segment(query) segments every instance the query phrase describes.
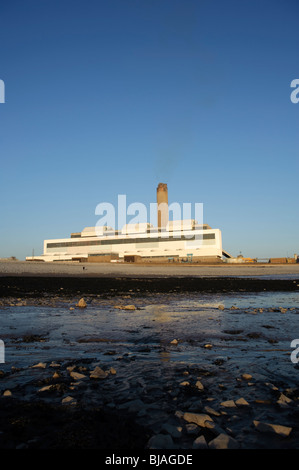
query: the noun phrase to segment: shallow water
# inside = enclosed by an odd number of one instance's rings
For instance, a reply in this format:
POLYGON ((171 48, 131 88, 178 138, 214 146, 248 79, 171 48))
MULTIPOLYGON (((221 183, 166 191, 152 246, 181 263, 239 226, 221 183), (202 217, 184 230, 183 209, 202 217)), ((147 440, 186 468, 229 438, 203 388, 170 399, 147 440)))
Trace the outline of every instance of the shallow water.
MULTIPOLYGON (((138 295, 130 294, 108 298, 99 296, 86 297, 87 307, 82 309, 75 307, 78 300, 56 297, 50 307, 48 299, 27 299, 27 305, 1 307, 0 312, 0 336, 5 346, 5 363, 0 364, 0 369, 5 372, 0 381, 0 396, 6 390, 11 390, 13 397, 34 403, 42 399, 46 402, 60 404, 62 399, 70 394, 82 405, 93 406, 117 411, 130 409, 130 403, 137 400, 136 422, 147 428, 151 435, 161 432, 165 423, 183 426, 182 437, 174 439, 177 448, 192 448, 194 437, 186 432, 185 423, 174 414, 178 411, 204 412, 207 405, 221 412, 218 417, 213 417, 217 425, 236 438, 243 448, 299 448, 298 408, 299 392, 299 366, 291 361, 291 342, 299 336, 299 292, 267 292, 257 293, 177 294, 138 295), (278 436, 261 435, 254 430, 253 419, 293 427, 291 437, 284 441, 278 436), (43 385, 54 384, 52 361, 59 363, 60 378, 57 383, 64 388, 43 394, 39 391, 43 385), (97 364, 107 372, 113 367, 115 373, 96 383, 88 377, 97 364), (249 403, 249 407, 227 409, 221 404, 227 400, 237 400, 241 397, 249 403), (68 369, 70 365, 86 375, 83 381, 73 385, 68 369), (277 404, 281 392, 291 398, 291 404, 286 406, 277 404), (135 304, 136 310, 126 310, 115 308, 135 304), (30 368, 40 362, 47 363, 46 368, 30 368), (199 379, 205 388, 199 391, 195 385, 199 379), (249 381, 242 378, 243 373, 252 374, 249 381), (185 380, 189 386, 181 386, 185 380)), ((206 431, 205 436, 208 440, 213 437, 206 431)))
POLYGON ((293 384, 297 383, 298 372, 290 359, 291 349, 290 344, 293 339, 299 338, 299 292, 253 293, 226 294, 193 294, 161 295, 124 299, 93 299, 89 302, 87 308, 70 310, 74 303, 62 302, 55 307, 43 306, 31 306, 7 307, 0 310, 0 337, 5 343, 5 364, 0 364, 3 370, 13 367, 28 367, 35 363, 63 359, 95 358, 103 362, 125 358, 142 364, 171 362, 208 365, 220 358, 225 361, 229 358, 230 371, 240 367, 252 372, 269 375, 275 378, 289 379, 293 384), (118 305, 134 304, 138 309, 131 311, 114 308, 118 305), (25 342, 24 338, 32 335, 39 335, 44 341, 25 342), (170 344, 174 339, 178 340, 178 345, 170 344), (281 307, 288 309, 285 313, 280 312, 281 307), (219 305, 224 305, 224 310, 218 309, 219 305), (211 348, 205 347, 209 343, 211 348))

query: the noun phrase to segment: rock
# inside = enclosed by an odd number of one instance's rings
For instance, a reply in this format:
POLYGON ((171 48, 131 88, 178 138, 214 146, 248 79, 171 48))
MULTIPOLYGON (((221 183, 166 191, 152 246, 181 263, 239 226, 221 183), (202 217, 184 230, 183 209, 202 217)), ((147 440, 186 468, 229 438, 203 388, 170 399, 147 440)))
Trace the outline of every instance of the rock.
POLYGON ((225 306, 224 308, 224 305, 220 304, 218 307, 219 310, 224 310, 225 306))
POLYGON ((180 438, 182 434, 182 427, 180 426, 176 426, 168 423, 164 423, 162 427, 162 431, 164 431, 168 434, 173 438, 180 438))
POLYGON ((213 422, 207 421, 206 420, 206 424, 205 428, 210 430, 214 435, 218 436, 220 434, 226 434, 226 432, 218 425, 213 422))
POLYGON ((116 371, 112 366, 109 370, 109 371, 111 375, 115 375, 116 373, 116 371))
POLYGON ((264 384, 270 388, 270 389, 274 391, 278 391, 279 390, 278 387, 277 387, 271 383, 267 382, 264 384))
POLYGON ((77 304, 76 306, 80 308, 86 308, 87 306, 86 302, 85 302, 84 298, 81 298, 77 304))
POLYGON ((280 309, 281 313, 286 313, 287 312, 287 308, 285 308, 281 307, 280 309))
POLYGON ((179 384, 181 386, 190 386, 190 382, 188 381, 184 381, 179 384))
POLYGON ((235 404, 238 406, 249 406, 249 404, 245 399, 241 397, 240 399, 239 397, 239 399, 235 401, 235 404))
POLYGON ((231 408, 236 407, 236 405, 234 401, 232 400, 229 400, 225 401, 219 404, 222 406, 227 408, 231 408))
POLYGON ((57 379, 61 377, 60 373, 59 373, 55 371, 52 377, 53 379, 57 379))
POLYGON ((55 368, 59 368, 62 366, 58 363, 56 363, 52 361, 50 365, 48 366, 50 367, 55 368))
POLYGON ((281 406, 288 406, 293 400, 289 398, 285 395, 282 393, 281 392, 279 399, 277 400, 277 404, 281 406))
POLYGON ((64 404, 68 404, 75 405, 77 403, 75 399, 73 398, 75 397, 69 396, 68 396, 64 398, 61 403, 64 404))
POLYGON ((195 385, 197 389, 202 390, 204 389, 204 387, 202 383, 198 380, 195 385))
POLYGON ((202 414, 187 412, 186 411, 183 415, 183 419, 189 423, 193 423, 196 424, 201 427, 205 427, 205 422, 208 421, 213 421, 213 419, 207 414, 202 414))
POLYGON ((124 409, 128 410, 129 413, 137 413, 144 409, 145 407, 145 405, 142 400, 138 399, 134 400, 131 400, 120 405, 119 404, 119 408, 120 410, 124 409))
POLYGON ((151 449, 172 449, 174 448, 174 444, 171 436, 167 434, 158 434, 151 437, 148 443, 148 448, 151 449))
POLYGON ((204 347, 204 348, 209 349, 211 349, 213 347, 212 344, 208 343, 209 344, 205 344, 204 347))
POLYGON ((12 396, 12 392, 10 390, 6 390, 3 392, 3 396, 8 397, 12 396))
POLYGON ((208 447, 208 446, 205 439, 203 435, 197 437, 193 443, 192 448, 193 449, 207 449, 208 447))
POLYGON ((211 441, 210 441, 208 445, 209 449, 238 449, 240 446, 238 442, 234 439, 226 434, 223 433, 221 434, 211 441))
POLYGON ((205 412, 210 415, 218 416, 222 415, 219 412, 208 406, 205 406, 204 409, 205 412))
POLYGON ((121 305, 117 305, 113 307, 116 309, 125 310, 136 310, 136 309, 135 305, 124 305, 126 306, 121 305))
POLYGON ((52 385, 48 385, 46 386, 45 386, 38 390, 38 393, 43 392, 50 391, 54 389, 55 387, 52 385))
POLYGON ((188 412, 196 412, 194 413, 201 412, 202 410, 202 401, 200 400, 193 400, 189 402, 190 404, 188 405, 188 401, 185 401, 185 405, 187 408, 185 409, 188 409, 188 412))
POLYGON ((72 371, 71 370, 70 375, 74 380, 80 380, 86 378, 86 375, 76 372, 72 371))
POLYGON ((268 432, 272 433, 277 434, 283 437, 287 437, 291 434, 292 428, 290 427, 268 423, 261 422, 254 419, 253 423, 256 429, 261 432, 268 432))
POLYGON ((243 375, 242 373, 242 378, 245 380, 251 380, 252 379, 252 375, 248 374, 249 373, 244 373, 243 375))
POLYGON ((188 423, 186 426, 186 433, 189 435, 197 435, 198 433, 199 428, 196 424, 192 423, 188 423))
POLYGON ((94 370, 92 372, 91 370, 90 377, 92 379, 105 379, 108 375, 109 374, 100 368, 101 367, 96 366, 94 370))
POLYGON ((45 369, 46 367, 46 363, 43 363, 41 362, 36 364, 32 366, 30 367, 32 368, 41 368, 45 369))
POLYGON ((177 339, 173 339, 170 343, 170 344, 177 345, 178 344, 178 340, 177 339))

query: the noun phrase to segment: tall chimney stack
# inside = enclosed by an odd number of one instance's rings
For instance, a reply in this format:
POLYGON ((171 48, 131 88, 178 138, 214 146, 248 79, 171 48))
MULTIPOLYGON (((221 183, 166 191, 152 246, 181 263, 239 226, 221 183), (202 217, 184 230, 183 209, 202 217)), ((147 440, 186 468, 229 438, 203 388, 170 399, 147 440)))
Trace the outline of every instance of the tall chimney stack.
POLYGON ((161 229, 166 229, 169 220, 168 201, 168 193, 167 184, 161 183, 159 183, 157 189, 157 202, 158 224, 158 228, 161 229))

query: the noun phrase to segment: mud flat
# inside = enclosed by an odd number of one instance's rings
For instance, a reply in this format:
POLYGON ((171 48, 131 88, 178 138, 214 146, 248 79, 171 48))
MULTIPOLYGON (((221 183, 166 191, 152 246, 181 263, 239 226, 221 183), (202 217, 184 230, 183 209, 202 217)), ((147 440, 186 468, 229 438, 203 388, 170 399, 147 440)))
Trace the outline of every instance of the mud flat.
POLYGON ((165 265, 153 266, 142 266, 130 264, 85 264, 22 262, 0 262, 0 297, 15 296, 37 297, 41 296, 54 295, 66 296, 81 293, 86 295, 124 292, 133 290, 140 293, 155 292, 205 292, 246 291, 281 290, 294 291, 298 290, 299 278, 299 264, 293 265, 260 265, 236 266, 231 265, 205 266, 192 265, 186 266, 165 265))
POLYGON ((279 265, 263 264, 220 264, 214 265, 182 264, 178 265, 170 263, 161 265, 120 263, 69 263, 57 262, 53 263, 37 262, 13 261, 8 262, 0 261, 0 276, 59 276, 63 277, 67 276, 94 277, 151 277, 225 277, 253 277, 284 278, 299 277, 299 264, 283 264, 279 265))
POLYGON ((34 271, 39 268, 34 264, 20 263, 14 269, 0 271, 0 338, 5 346, 5 362, 0 365, 0 449, 58 449, 145 450, 168 449, 174 452, 182 450, 195 452, 199 449, 290 449, 299 447, 299 370, 297 364, 291 361, 291 341, 299 336, 299 279, 297 266, 279 267, 265 275, 246 275, 236 267, 227 267, 221 276, 221 266, 209 276, 203 266, 191 277, 192 266, 182 275, 168 267, 161 273, 162 265, 149 275, 145 267, 141 267, 143 275, 119 265, 116 272, 109 265, 99 273, 87 273, 78 265, 62 267, 55 264, 55 273, 34 271), (80 273, 70 272, 80 267, 80 273))

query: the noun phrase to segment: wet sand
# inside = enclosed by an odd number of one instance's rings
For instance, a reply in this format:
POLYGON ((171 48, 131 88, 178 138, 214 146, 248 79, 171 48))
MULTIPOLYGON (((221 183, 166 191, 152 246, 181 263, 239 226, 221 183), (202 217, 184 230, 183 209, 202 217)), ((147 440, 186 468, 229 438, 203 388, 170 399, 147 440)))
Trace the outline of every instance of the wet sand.
POLYGON ((6 362, 0 366, 0 448, 63 448, 135 450, 151 449, 192 450, 203 447, 213 448, 220 446, 244 449, 299 448, 299 396, 298 367, 290 361, 290 340, 299 336, 299 270, 297 265, 267 267, 265 272, 261 266, 203 266, 197 267, 157 266, 149 273, 145 266, 133 266, 87 265, 87 272, 79 265, 42 265, 38 263, 0 263, 0 337, 5 343, 6 362), (77 305, 81 297, 87 305, 81 309, 77 305))
POLYGON ((127 263, 65 263, 57 262, 53 263, 37 262, 13 261, 10 262, 0 261, 0 276, 61 276, 108 277, 143 277, 147 278, 158 277, 222 277, 237 277, 241 276, 250 277, 263 276, 283 279, 282 278, 295 276, 299 277, 299 263, 295 264, 282 264, 278 265, 274 264, 218 264, 214 265, 184 264, 172 264, 174 263, 152 265, 127 263))

